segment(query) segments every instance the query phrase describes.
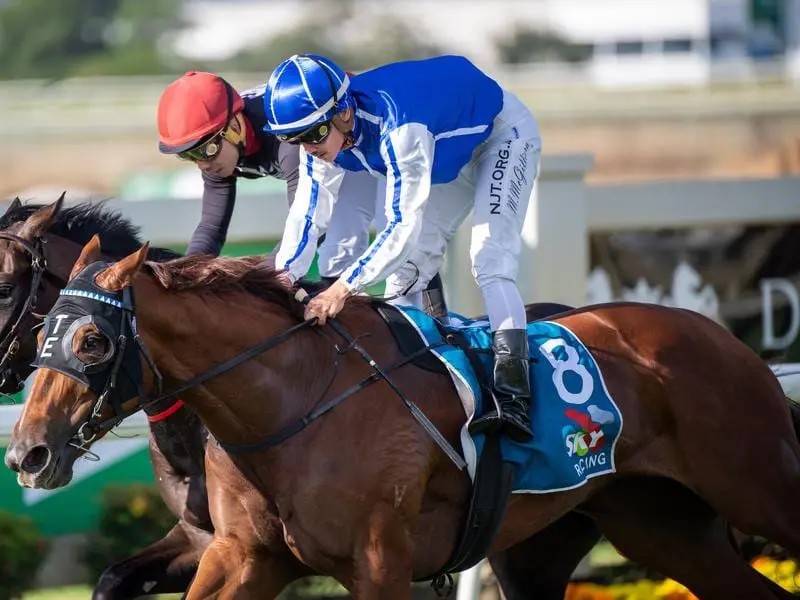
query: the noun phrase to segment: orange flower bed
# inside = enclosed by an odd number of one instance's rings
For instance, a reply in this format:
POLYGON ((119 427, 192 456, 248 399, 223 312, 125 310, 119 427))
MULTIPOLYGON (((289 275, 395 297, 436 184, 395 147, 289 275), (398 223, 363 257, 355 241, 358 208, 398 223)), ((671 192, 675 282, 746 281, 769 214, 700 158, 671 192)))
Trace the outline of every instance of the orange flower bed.
MULTIPOLYGON (((682 585, 672 580, 667 579, 663 581, 642 581, 610 585, 606 586, 587 583, 569 583, 565 600, 697 600, 696 596, 682 585)), ((793 593, 800 593, 800 567, 794 560, 778 561, 764 557, 758 557, 750 564, 758 571, 785 589, 793 593)))

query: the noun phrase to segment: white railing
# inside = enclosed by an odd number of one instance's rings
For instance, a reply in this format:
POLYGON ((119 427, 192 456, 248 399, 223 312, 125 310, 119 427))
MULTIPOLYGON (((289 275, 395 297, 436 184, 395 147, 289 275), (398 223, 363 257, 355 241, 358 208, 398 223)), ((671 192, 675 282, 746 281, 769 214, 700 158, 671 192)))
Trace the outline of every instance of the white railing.
MULTIPOLYGON (((631 184, 587 185, 583 179, 594 163, 591 155, 545 155, 542 162, 541 175, 530 201, 523 231, 523 243, 518 281, 525 302, 550 301, 579 306, 587 303, 587 279, 590 271, 588 242, 590 233, 620 230, 650 230, 665 227, 687 227, 716 225, 783 224, 800 223, 800 178, 687 180, 663 181, 631 184)), ((480 314, 484 312, 483 299, 470 274, 469 244, 472 223, 468 218, 451 242, 443 269, 443 275, 449 306, 461 314, 480 314)))
MULTIPOLYGON (((800 223, 800 178, 688 180, 606 185, 586 185, 585 176, 594 162, 590 155, 544 155, 541 174, 529 206, 523 233, 523 248, 518 282, 526 302, 551 301, 580 306, 587 302, 587 280, 590 271, 588 239, 590 232, 721 225, 800 223)), ((184 243, 190 238, 200 214, 200 199, 166 199, 132 202, 115 199, 108 202, 141 227, 143 238, 156 245, 184 243)), ((288 209, 283 192, 270 192, 260 196, 243 195, 238 198, 228 235, 228 241, 280 238, 288 209)), ((485 310, 481 296, 470 274, 469 249, 471 219, 467 218, 452 241, 446 257, 443 272, 448 301, 452 309, 464 314, 482 314, 485 310)))

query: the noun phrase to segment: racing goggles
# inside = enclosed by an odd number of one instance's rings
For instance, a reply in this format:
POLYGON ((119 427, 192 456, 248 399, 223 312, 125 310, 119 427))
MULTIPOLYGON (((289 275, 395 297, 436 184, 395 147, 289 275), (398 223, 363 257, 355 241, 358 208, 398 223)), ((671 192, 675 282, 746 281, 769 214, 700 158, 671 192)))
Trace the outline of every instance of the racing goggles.
POLYGON ((294 144, 305 143, 314 145, 323 143, 326 140, 330 133, 332 125, 330 121, 323 121, 312 126, 298 134, 278 134, 278 139, 289 144, 294 144))
POLYGON ((189 149, 178 153, 177 155, 180 159, 194 162, 208 160, 212 160, 221 152, 223 139, 230 139, 228 126, 227 125, 207 139, 189 149))

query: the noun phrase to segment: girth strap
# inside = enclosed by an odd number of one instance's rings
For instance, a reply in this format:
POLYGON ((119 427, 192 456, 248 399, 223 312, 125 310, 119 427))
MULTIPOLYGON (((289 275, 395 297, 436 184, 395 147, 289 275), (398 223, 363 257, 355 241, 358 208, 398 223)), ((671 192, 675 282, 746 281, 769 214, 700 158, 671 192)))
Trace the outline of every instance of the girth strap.
MULTIPOLYGON (((475 565, 485 557, 505 513, 513 482, 515 471, 514 464, 502 461, 499 435, 485 436, 483 449, 476 470, 469 507, 465 521, 462 527, 460 540, 450 559, 433 577, 427 577, 423 580, 432 579, 432 585, 438 596, 449 596, 453 587, 452 573, 463 571, 475 565)), ((471 348, 463 335, 450 331, 446 331, 439 329, 447 342, 460 348, 468 359, 478 380, 484 399, 488 401, 491 397, 491 381, 475 349, 471 348)))

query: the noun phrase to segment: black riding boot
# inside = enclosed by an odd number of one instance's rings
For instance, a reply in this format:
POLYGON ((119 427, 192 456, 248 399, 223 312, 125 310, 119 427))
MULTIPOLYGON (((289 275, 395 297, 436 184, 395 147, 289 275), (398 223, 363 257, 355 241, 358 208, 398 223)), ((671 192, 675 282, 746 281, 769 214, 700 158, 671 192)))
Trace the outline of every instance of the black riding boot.
POLYGON ((500 408, 499 412, 494 409, 472 422, 469 429, 471 433, 485 432, 489 434, 498 433, 501 429, 514 441, 522 443, 529 441, 533 438, 529 416, 530 390, 527 330, 500 330, 493 333, 493 349, 495 357, 493 373, 495 397, 500 408))
POLYGON ((435 319, 444 320, 448 317, 448 311, 444 296, 443 284, 440 275, 437 273, 430 281, 423 293, 423 308, 424 312, 435 319))

